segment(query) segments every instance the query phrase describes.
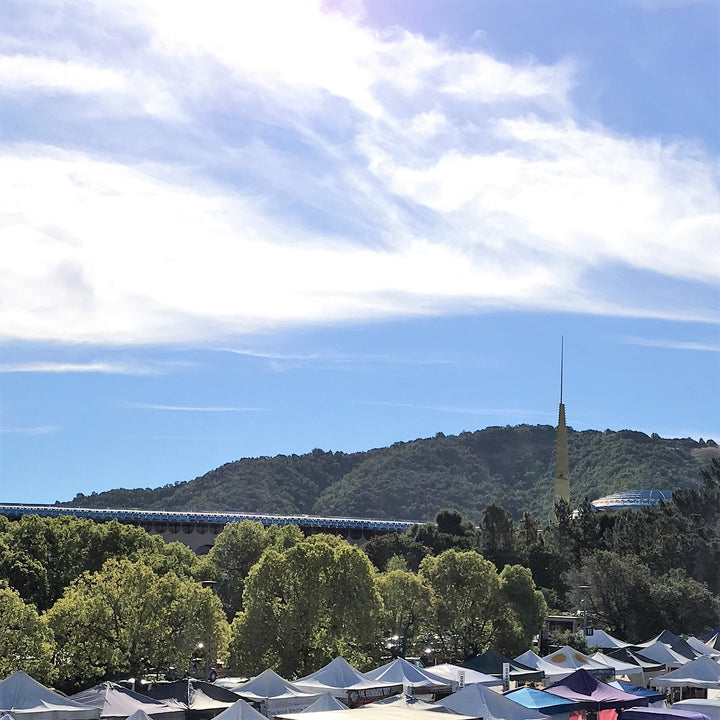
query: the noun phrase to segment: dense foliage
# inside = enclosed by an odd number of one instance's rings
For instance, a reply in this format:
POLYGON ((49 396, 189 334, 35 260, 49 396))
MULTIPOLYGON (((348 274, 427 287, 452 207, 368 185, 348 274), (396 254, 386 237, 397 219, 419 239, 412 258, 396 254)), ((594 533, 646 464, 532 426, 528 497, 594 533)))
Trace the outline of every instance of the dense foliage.
POLYGON ((332 535, 305 536, 295 527, 268 527, 249 521, 227 525, 210 554, 200 559, 184 547, 115 521, 96 524, 86 519, 25 517, 12 522, 0 517, 0 646, 0 668, 5 676, 20 668, 42 680, 52 679, 69 691, 122 675, 161 672, 172 666, 189 672, 199 651, 207 663, 229 659, 234 670, 251 675, 269 666, 287 677, 309 673, 340 654, 363 670, 390 655, 434 653, 436 657, 460 660, 491 647, 513 657, 528 649, 548 610, 573 612, 579 606, 578 587, 588 586, 589 616, 594 625, 632 642, 643 641, 666 629, 676 633, 696 633, 720 623, 720 458, 705 467, 693 487, 675 492, 674 501, 641 511, 625 510, 612 514, 594 512, 586 498, 573 511, 564 501, 556 504, 551 520, 541 520, 527 512, 518 521, 499 503, 489 503, 474 523, 452 508, 438 511, 434 522, 415 525, 405 533, 378 537, 360 548, 332 535))
MULTIPOLYGON (((305 455, 247 458, 228 463, 194 480, 154 489, 114 490, 88 496, 78 495, 70 505, 97 507, 198 510, 230 510, 250 512, 291 514, 295 513, 405 519, 422 522, 432 519, 441 508, 452 507, 474 522, 479 522, 486 507, 493 503, 503 507, 515 521, 526 511, 542 519, 551 514, 556 430, 551 426, 522 426, 492 427, 480 431, 395 443, 391 447, 350 454, 315 450, 305 455)), ((720 450, 714 443, 688 439, 668 439, 633 431, 575 431, 568 429, 572 504, 622 490, 652 488, 689 489, 697 486, 699 473, 720 450)))

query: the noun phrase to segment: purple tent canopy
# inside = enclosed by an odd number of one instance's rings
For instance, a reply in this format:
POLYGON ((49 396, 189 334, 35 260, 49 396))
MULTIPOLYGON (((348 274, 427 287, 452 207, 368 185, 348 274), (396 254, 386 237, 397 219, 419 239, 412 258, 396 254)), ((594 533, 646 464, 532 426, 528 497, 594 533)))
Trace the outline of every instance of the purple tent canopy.
POLYGON ((583 669, 578 669, 566 678, 546 688, 545 691, 581 703, 585 709, 598 711, 604 709, 614 708, 616 709, 637 706, 647 706, 649 702, 647 697, 640 697, 615 688, 601 681, 583 669))
POLYGON ((711 720, 705 714, 687 709, 675 708, 633 708, 622 711, 620 715, 620 720, 711 720))

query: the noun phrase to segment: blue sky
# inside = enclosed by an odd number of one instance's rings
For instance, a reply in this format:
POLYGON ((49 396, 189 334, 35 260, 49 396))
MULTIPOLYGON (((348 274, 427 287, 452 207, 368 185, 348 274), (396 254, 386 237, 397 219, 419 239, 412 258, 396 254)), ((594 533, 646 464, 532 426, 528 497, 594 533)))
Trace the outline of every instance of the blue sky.
POLYGON ((720 438, 720 5, 714 1, 646 0, 298 0, 228 1, 136 0, 54 2, 6 0, 0 30, 0 487, 5 502, 52 502, 115 487, 152 487, 187 480, 241 457, 327 450, 353 451, 495 425, 556 423, 561 336, 565 345, 564 397, 569 424, 578 429, 637 429, 665 437, 720 438))

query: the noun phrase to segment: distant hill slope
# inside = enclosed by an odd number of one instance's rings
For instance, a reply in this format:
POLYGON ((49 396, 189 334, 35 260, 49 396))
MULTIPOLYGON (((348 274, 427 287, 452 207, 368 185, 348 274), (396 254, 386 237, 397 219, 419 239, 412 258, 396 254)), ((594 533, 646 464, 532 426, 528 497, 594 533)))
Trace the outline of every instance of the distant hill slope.
MULTIPOLYGON (((440 509, 453 508, 477 522, 490 502, 503 506, 517 519, 525 510, 544 518, 551 509, 554 468, 555 427, 546 426, 489 427, 479 431, 396 443, 389 447, 350 454, 317 450, 302 455, 250 458, 230 462, 193 480, 155 489, 118 489, 86 496, 79 493, 68 505, 99 507, 189 510, 226 510, 278 514, 313 514, 389 518, 423 521, 432 520, 440 509)), ((691 439, 666 439, 630 430, 576 432, 568 428, 572 503, 579 503, 586 495, 590 500, 616 491, 651 488, 676 489, 697 486, 701 469, 708 467, 713 456, 720 456, 720 450, 714 442, 697 442, 691 439)))

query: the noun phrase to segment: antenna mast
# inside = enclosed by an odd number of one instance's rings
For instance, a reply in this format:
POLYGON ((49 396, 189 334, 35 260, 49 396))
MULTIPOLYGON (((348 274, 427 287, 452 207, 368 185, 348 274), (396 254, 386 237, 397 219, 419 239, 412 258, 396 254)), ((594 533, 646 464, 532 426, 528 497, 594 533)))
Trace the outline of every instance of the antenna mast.
POLYGON ((564 336, 561 336, 561 356, 560 379, 560 403, 562 406, 563 400, 563 385, 564 363, 564 336))

